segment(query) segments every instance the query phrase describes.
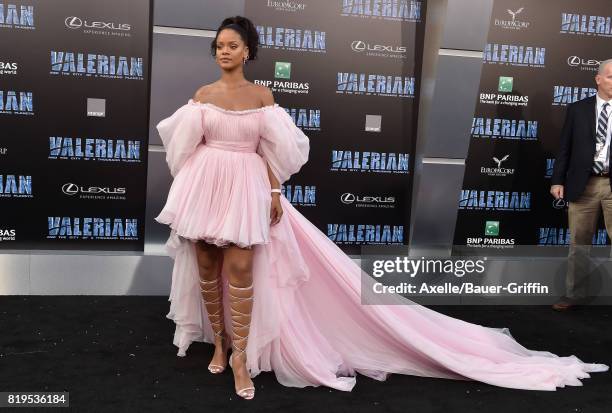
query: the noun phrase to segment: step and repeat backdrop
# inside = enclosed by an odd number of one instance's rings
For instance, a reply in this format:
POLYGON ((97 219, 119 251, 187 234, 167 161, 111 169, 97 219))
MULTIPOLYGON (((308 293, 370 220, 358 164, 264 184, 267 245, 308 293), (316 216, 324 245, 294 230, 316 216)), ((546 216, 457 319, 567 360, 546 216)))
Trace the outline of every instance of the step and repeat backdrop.
MULTIPOLYGON (((485 48, 480 91, 473 122, 463 185, 458 202, 458 215, 454 241, 456 253, 484 251, 488 254, 528 253, 546 255, 560 249, 549 247, 568 245, 570 237, 567 221, 567 205, 563 202, 555 202, 549 191, 555 155, 568 104, 597 94, 595 79, 600 62, 612 57, 612 11, 609 0, 540 0, 536 1, 512 0, 495 0, 487 44, 485 48)), ((601 221, 592 243, 601 246, 609 243, 604 226, 601 221)))
POLYGON ((357 252, 361 245, 402 245, 408 242, 414 157, 426 6, 426 1, 388 0, 298 0, 294 1, 250 0, 246 3, 246 16, 253 20, 260 35, 258 60, 247 65, 246 72, 249 79, 272 89, 276 102, 286 110, 311 141, 310 161, 283 186, 283 193, 297 208, 334 242, 348 252, 357 252))
POLYGON ((0 3, 0 165, 0 249, 144 250, 144 216, 145 212, 150 76, 151 0, 108 0, 101 2, 70 0, 38 1, 10 0, 0 3))

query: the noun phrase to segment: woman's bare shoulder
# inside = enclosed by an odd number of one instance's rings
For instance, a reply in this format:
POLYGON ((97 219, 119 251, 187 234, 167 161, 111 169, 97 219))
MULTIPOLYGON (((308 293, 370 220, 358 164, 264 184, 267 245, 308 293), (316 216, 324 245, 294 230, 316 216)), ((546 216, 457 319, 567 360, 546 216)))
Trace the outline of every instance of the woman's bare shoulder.
POLYGON ((194 94, 193 99, 194 101, 204 103, 209 96, 210 95, 215 91, 216 87, 216 82, 208 84, 207 84, 200 87, 194 94))
POLYGON ((256 92, 262 103, 262 106, 267 106, 272 105, 275 103, 273 94, 270 88, 267 87, 262 85, 254 84, 253 84, 255 88, 256 92))

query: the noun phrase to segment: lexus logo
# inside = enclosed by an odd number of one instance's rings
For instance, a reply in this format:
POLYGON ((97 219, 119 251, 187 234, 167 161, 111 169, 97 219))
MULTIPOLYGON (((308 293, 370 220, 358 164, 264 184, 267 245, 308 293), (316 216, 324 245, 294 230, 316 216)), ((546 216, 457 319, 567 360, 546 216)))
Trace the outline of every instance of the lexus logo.
POLYGON ((72 29, 77 29, 81 28, 88 29, 94 29, 101 30, 106 29, 110 30, 131 31, 131 25, 126 23, 114 23, 110 22, 90 21, 84 21, 80 18, 75 16, 70 16, 65 19, 65 24, 67 28, 72 29))
POLYGON ((95 194, 118 195, 126 195, 126 188, 122 188, 118 187, 117 188, 101 187, 82 187, 77 185, 73 183, 67 183, 62 186, 62 192, 67 195, 71 196, 79 193, 84 194, 95 194))
POLYGON ((71 16, 72 17, 67 17, 65 20, 65 24, 67 28, 73 29, 77 29, 82 27, 83 26, 83 22, 82 21, 79 17, 71 16))
POLYGON ((357 41, 353 41, 351 44, 352 51, 353 50, 357 52, 361 52, 365 50, 366 48, 367 47, 365 42, 359 40, 357 41))
POLYGON ((396 54, 406 53, 408 49, 404 46, 395 46, 376 44, 370 44, 360 40, 356 40, 351 43, 351 47, 353 51, 357 52, 370 51, 368 52, 387 53, 396 54))
POLYGON ((355 202, 367 204, 386 205, 395 204, 395 197, 389 196, 372 196, 368 195, 362 196, 357 196, 351 193, 343 193, 340 198, 342 203, 347 204, 351 204, 355 202))
POLYGON ((79 191, 79 189, 77 185, 72 183, 67 183, 62 186, 62 192, 68 195, 74 195, 78 193, 79 191))
POLYGON ((341 195, 341 201, 345 204, 350 204, 354 202, 355 202, 356 198, 354 194, 350 193, 345 193, 341 195))
POLYGON ((562 209, 566 207, 567 206, 567 202, 562 198, 558 198, 560 199, 555 199, 553 202, 553 207, 556 209, 562 209))
POLYGON ((601 62, 597 60, 593 59, 583 59, 578 56, 572 56, 568 58, 568 65, 572 67, 585 66, 590 66, 592 67, 599 66, 601 62))

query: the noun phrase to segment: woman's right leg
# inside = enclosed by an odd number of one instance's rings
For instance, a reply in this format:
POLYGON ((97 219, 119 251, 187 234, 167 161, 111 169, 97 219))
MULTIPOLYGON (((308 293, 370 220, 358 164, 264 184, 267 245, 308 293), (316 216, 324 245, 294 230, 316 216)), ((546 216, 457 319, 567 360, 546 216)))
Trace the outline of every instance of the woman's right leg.
POLYGON ((236 391, 239 396, 248 399, 253 399, 255 388, 246 365, 246 350, 250 328, 253 299, 253 283, 252 272, 253 250, 246 248, 240 248, 236 246, 231 246, 223 251, 229 281, 228 286, 228 292, 232 325, 232 352, 231 359, 236 391))
POLYGON ((222 258, 222 254, 218 246, 199 241, 196 244, 196 249, 200 280, 200 288, 203 299, 215 337, 215 351, 208 368, 213 373, 221 373, 225 368, 227 364, 226 352, 227 346, 224 324, 222 297, 222 281, 220 275, 220 267, 222 258))

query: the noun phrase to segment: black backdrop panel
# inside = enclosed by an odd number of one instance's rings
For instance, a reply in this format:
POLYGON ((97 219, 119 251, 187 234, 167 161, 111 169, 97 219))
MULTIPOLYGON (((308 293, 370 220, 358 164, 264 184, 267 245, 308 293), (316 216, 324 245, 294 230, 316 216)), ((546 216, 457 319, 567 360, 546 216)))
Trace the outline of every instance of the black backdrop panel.
MULTIPOLYGON (((568 103, 596 94, 595 76, 600 62, 612 57, 612 43, 610 2, 606 0, 548 0, 540 1, 496 0, 484 57, 479 99, 476 106, 463 187, 459 195, 458 216, 454 244, 456 253, 472 253, 480 248, 487 253, 548 255, 557 249, 550 246, 568 245, 567 206, 555 204, 549 192, 552 167, 568 103)), ((601 221, 593 245, 609 244, 601 221)))
POLYGON ((248 78, 272 88, 276 101, 290 112, 311 141, 310 159, 303 169, 284 185, 284 194, 301 212, 347 252, 357 252, 362 244, 404 244, 408 242, 414 154, 418 108, 419 85, 426 7, 425 1, 361 1, 357 0, 311 1, 278 1, 254 0, 246 2, 246 15, 253 20, 260 34, 260 49, 258 61, 248 64, 247 71, 248 78))
POLYGON ((0 149, 0 176, 2 180, 0 226, 0 249, 15 249, 143 250, 148 134, 151 32, 150 0, 87 2, 72 0, 57 0, 52 2, 36 1, 5 2, 1 5, 0 28, 2 39, 2 59, 0 73, 0 91, 2 95, 0 149))

